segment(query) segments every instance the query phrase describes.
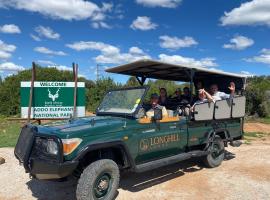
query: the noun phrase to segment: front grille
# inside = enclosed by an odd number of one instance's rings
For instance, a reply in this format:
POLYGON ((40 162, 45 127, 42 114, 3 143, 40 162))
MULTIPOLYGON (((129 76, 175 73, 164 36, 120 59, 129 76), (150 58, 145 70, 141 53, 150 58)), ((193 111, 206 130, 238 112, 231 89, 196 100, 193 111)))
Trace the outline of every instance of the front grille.
POLYGON ((28 167, 28 161, 29 157, 32 147, 34 141, 34 137, 36 130, 36 128, 30 125, 27 125, 23 127, 19 136, 15 149, 15 155, 20 162, 21 164, 22 162, 27 170, 28 167))

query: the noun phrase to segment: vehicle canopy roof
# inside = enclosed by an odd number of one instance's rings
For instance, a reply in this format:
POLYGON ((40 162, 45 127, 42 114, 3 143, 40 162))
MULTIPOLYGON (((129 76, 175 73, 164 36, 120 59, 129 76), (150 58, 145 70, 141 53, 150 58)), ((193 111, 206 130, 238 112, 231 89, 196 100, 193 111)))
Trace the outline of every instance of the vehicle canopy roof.
POLYGON ((144 60, 140 60, 126 64, 111 68, 107 69, 106 72, 134 76, 141 81, 142 85, 146 78, 150 78, 168 80, 175 81, 190 82, 194 82, 195 84, 200 81, 203 83, 204 87, 209 87, 209 85, 214 83, 218 85, 221 90, 227 90, 228 86, 231 81, 235 82, 237 91, 245 88, 245 84, 247 76, 239 74, 232 73, 226 72, 219 70, 208 69, 204 67, 194 66, 185 66, 177 64, 168 63, 152 60, 146 59, 142 59, 144 60))

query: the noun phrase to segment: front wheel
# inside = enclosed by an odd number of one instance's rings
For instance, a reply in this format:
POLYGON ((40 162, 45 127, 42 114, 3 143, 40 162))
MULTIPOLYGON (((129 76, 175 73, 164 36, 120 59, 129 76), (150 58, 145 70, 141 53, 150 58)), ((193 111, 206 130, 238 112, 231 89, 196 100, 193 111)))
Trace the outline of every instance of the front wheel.
POLYGON ((225 154, 224 149, 224 143, 220 137, 216 135, 212 143, 209 148, 210 153, 205 157, 204 158, 203 160, 206 166, 210 168, 218 167, 222 162, 224 158, 225 154))
POLYGON ((83 172, 78 182, 76 194, 77 199, 80 200, 111 200, 115 198, 116 197, 116 193, 119 185, 119 177, 120 179, 119 169, 117 165, 114 161, 107 159, 103 159, 94 162, 87 167, 83 172))

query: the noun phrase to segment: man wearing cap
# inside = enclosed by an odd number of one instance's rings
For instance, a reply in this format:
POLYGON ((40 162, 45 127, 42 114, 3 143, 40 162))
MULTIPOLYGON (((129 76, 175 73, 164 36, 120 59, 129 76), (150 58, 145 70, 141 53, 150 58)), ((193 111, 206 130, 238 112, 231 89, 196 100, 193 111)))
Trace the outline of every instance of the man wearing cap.
POLYGON ((157 103, 159 103, 159 98, 158 94, 155 93, 151 95, 151 101, 150 99, 151 105, 151 109, 146 112, 146 114, 147 118, 151 118, 154 117, 154 111, 155 109, 159 109, 163 111, 162 112, 163 117, 167 117, 168 115, 166 108, 163 106, 161 106, 157 103))

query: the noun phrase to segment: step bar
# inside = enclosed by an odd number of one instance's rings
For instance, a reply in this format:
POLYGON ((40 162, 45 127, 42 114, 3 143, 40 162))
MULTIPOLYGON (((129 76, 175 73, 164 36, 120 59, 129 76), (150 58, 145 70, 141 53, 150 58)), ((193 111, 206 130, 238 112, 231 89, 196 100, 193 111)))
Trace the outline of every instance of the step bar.
POLYGON ((203 151, 195 150, 197 151, 192 151, 185 153, 183 153, 176 155, 160 159, 137 165, 136 166, 135 171, 140 173, 146 171, 158 168, 172 164, 195 157, 205 156, 209 154, 209 152, 207 151, 203 151))

